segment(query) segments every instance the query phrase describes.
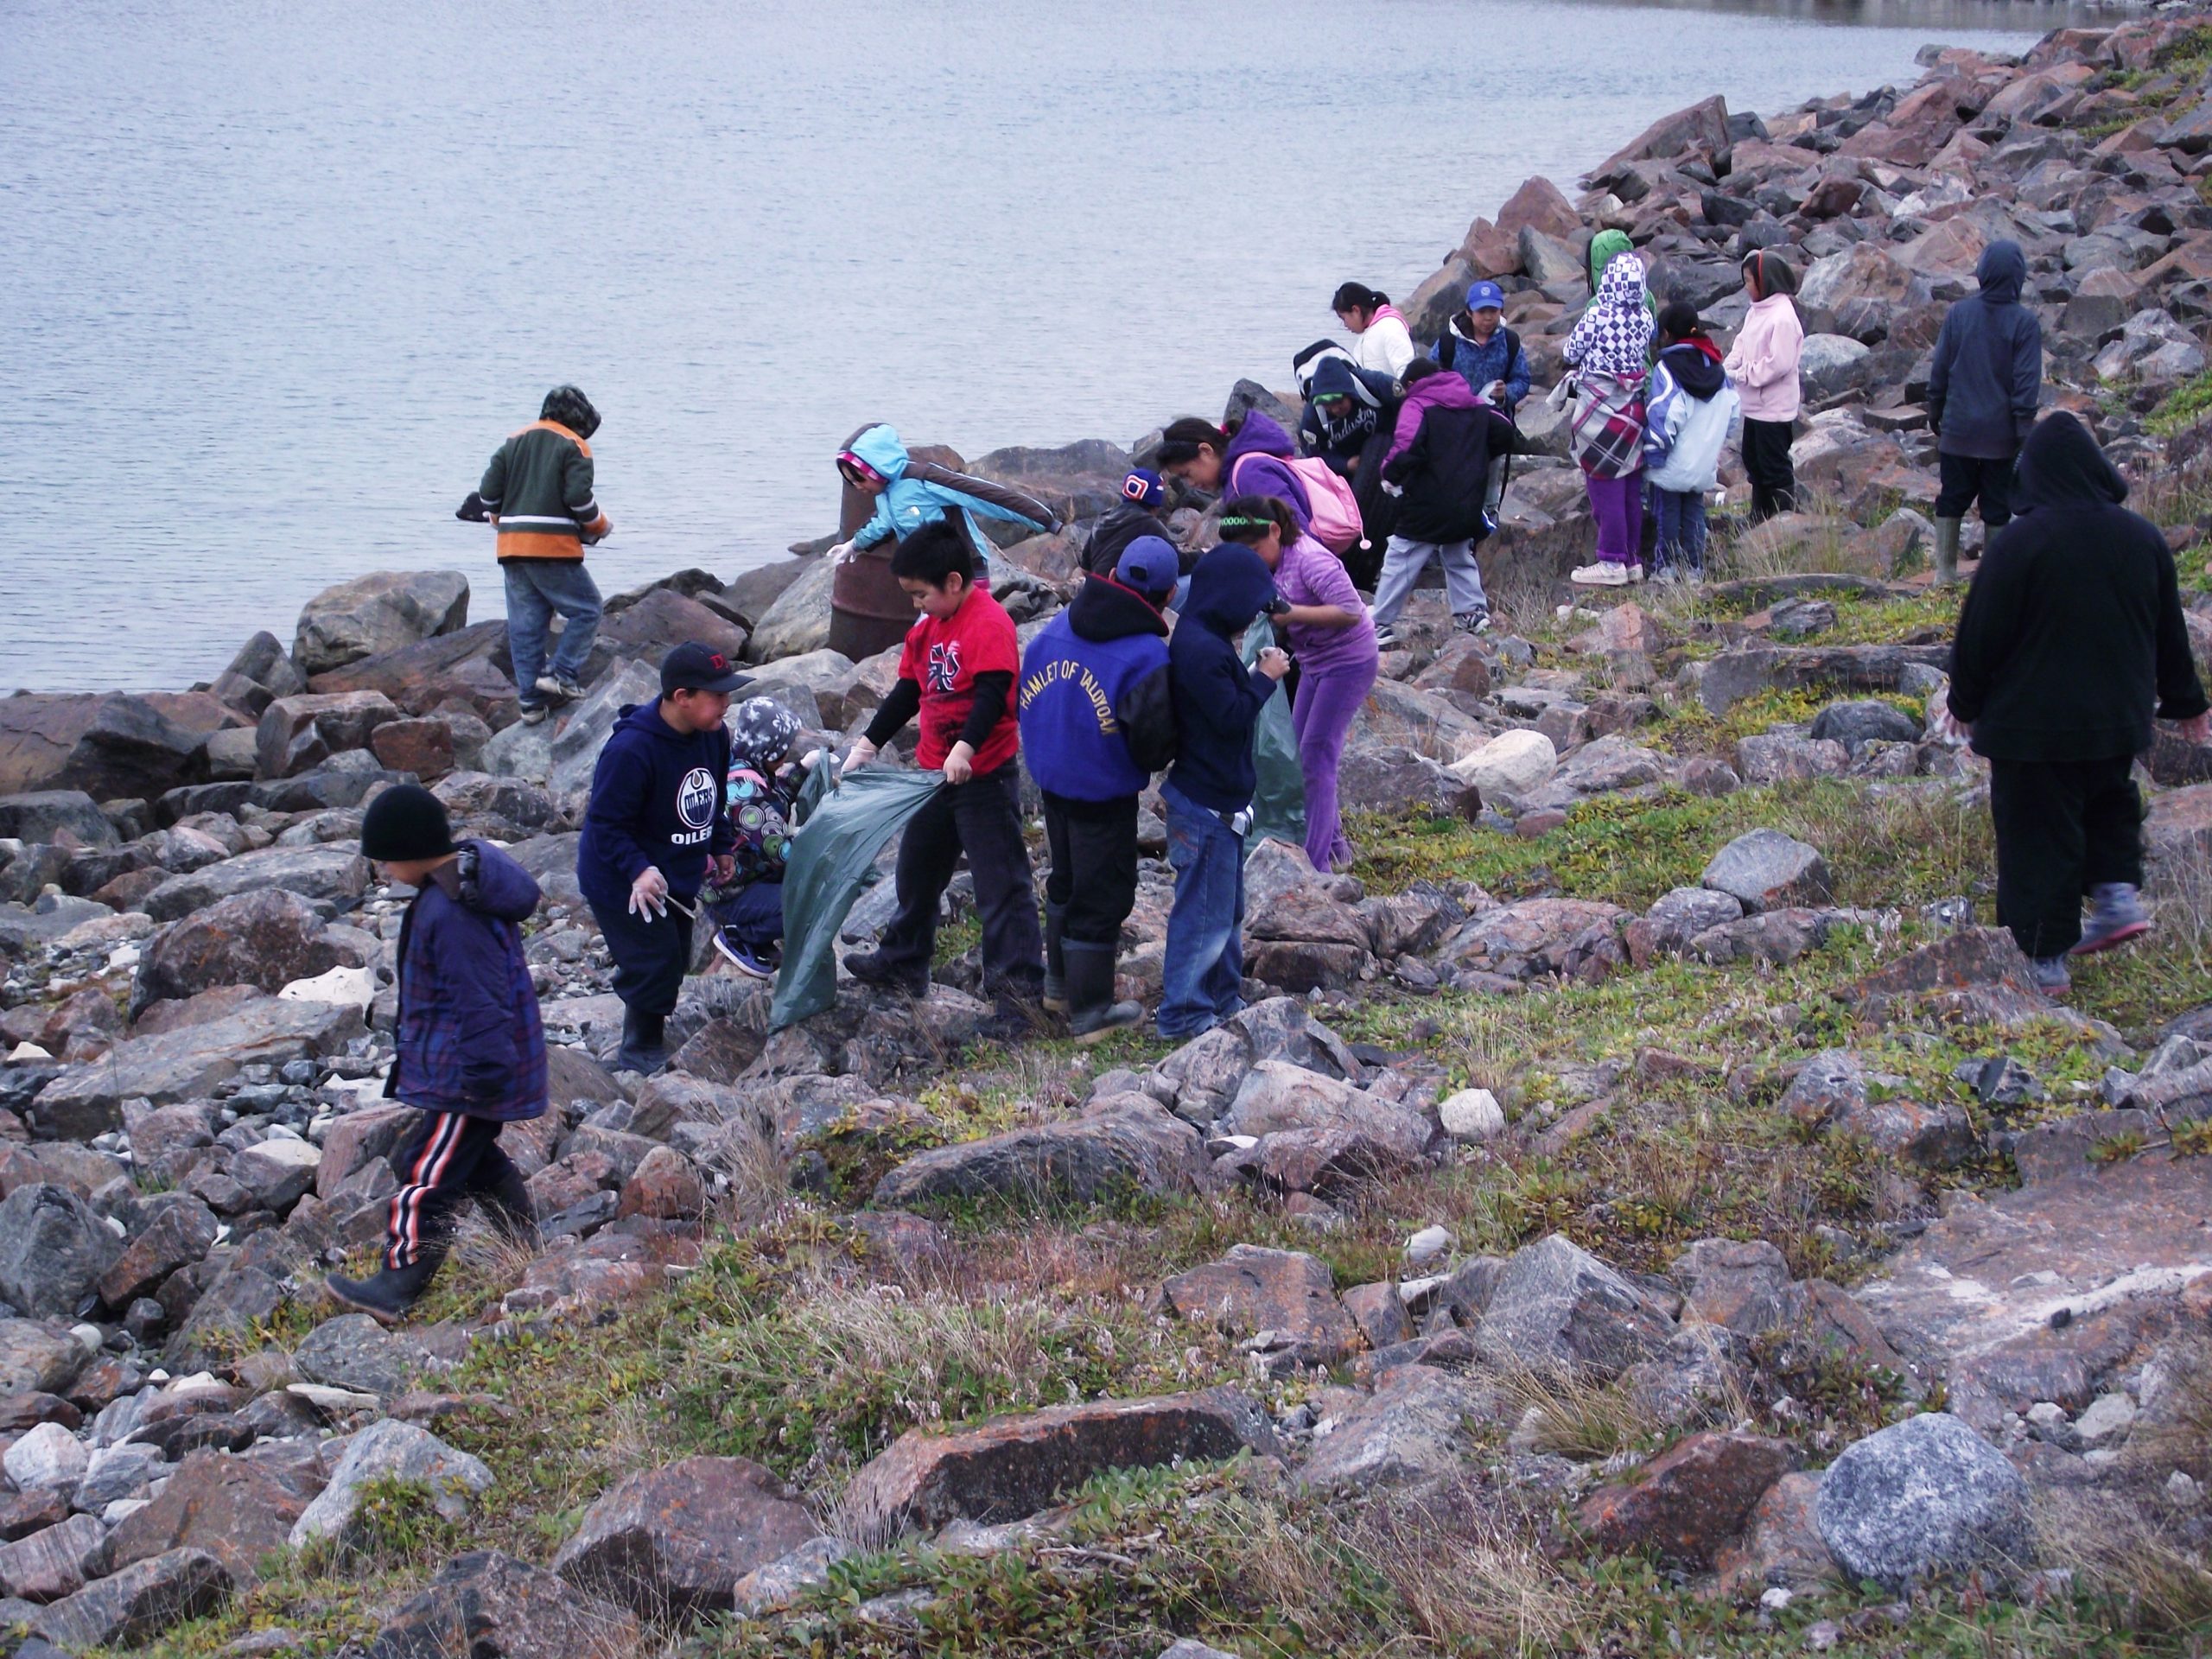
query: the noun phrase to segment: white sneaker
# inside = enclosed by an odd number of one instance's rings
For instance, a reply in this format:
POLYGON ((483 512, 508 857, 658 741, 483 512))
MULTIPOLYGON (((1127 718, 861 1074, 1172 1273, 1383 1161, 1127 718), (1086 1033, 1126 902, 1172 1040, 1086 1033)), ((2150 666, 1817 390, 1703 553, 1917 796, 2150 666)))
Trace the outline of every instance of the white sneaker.
POLYGON ((1627 574, 1627 567, 1608 562, 1600 562, 1575 569, 1571 572, 1570 582, 1577 585, 1600 587, 1620 587, 1628 585, 1630 579, 1627 574))
POLYGON ((1623 568, 1628 572, 1628 581, 1631 583, 1643 583, 1646 579, 1646 572, 1643 566, 1639 563, 1632 563, 1623 568))

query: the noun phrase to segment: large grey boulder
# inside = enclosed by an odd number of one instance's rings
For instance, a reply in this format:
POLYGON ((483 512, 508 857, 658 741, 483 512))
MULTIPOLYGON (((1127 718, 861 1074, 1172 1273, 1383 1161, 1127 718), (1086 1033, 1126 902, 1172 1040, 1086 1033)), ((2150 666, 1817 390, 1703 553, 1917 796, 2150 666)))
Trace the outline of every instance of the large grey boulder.
POLYGON ((874 1204, 882 1209, 950 1200, 990 1198, 1029 1203, 1054 1201, 1085 1203, 1118 1196, 1181 1194, 1196 1189, 1206 1163, 1198 1131, 1143 1096, 1117 1096, 1096 1103, 1078 1118, 926 1151, 889 1171, 874 1189, 874 1204))
POLYGON ((83 1140, 122 1126, 122 1102, 143 1096, 156 1105, 208 1096, 214 1086, 235 1075, 242 1065, 257 1062, 273 1065, 336 1052, 365 1030, 360 1009, 353 1006, 256 997, 220 1019, 124 1039, 98 1060, 68 1066, 33 1101, 32 1116, 42 1132, 56 1138, 83 1140))
POLYGON ((624 707, 654 701, 659 696, 658 666, 638 661, 622 662, 568 714, 552 743, 547 785, 555 799, 565 804, 587 799, 598 756, 624 707))
POLYGON ((1701 886, 1734 897, 1750 913, 1795 905, 1827 904, 1833 895, 1828 869, 1818 849, 1772 829, 1758 828, 1738 836, 1716 855, 1701 875, 1701 886))
POLYGON ((309 899, 348 907, 365 892, 371 871, 354 842, 337 842, 303 847, 273 846, 252 851, 168 878, 147 895, 139 906, 156 921, 173 921, 207 908, 226 898, 272 887, 309 899))
POLYGON ((53 842, 64 831, 90 849, 117 846, 119 839, 116 830, 91 796, 79 790, 59 789, 31 791, 0 796, 0 837, 13 837, 28 842, 53 842))
POLYGON ((1929 1580, 1985 1567, 2002 1570, 2030 1561, 2034 1544, 2026 1481, 2005 1457, 1957 1418, 1943 1414, 1923 1414, 1878 1432, 1848 1447, 1825 1472, 1815 1503, 1815 1520, 1824 1541, 1852 1580, 1871 1580, 1899 1594, 1929 1580))
POLYGON ((766 1468, 741 1458, 696 1457, 628 1477, 589 1507, 578 1530, 555 1558, 554 1569, 570 1582, 651 1616, 671 1611, 683 1616, 731 1609, 738 1580, 817 1536, 820 1531, 794 1491, 766 1468))
POLYGON ((1664 1348, 1672 1323, 1618 1273, 1558 1233, 1516 1250, 1506 1263, 1475 1332, 1477 1350, 1495 1366, 1542 1373, 1574 1370, 1609 1376, 1664 1348))
POLYGON ((0 1205, 0 1299, 34 1316, 71 1317, 122 1250, 122 1243, 92 1208, 64 1185, 35 1182, 16 1188, 0 1205))
POLYGON ((176 1624, 213 1611, 232 1590, 232 1576, 218 1557, 204 1549, 177 1549, 134 1564, 41 1610, 31 1622, 33 1632, 67 1651, 139 1643, 176 1624))
POLYGON ((375 572, 327 588, 303 606, 298 620, 292 657, 300 671, 310 676, 462 628, 467 623, 469 588, 467 578, 456 571, 375 572))
POLYGON ((1378 1486, 1414 1484, 1447 1478, 1465 1470, 1471 1449, 1466 1421, 1476 1414, 1471 1391, 1463 1381, 1425 1364, 1402 1365, 1386 1373, 1370 1399, 1344 1415, 1325 1438, 1319 1438, 1298 1479, 1307 1489, 1351 1494, 1370 1492, 1378 1486))
POLYGON ((136 973, 131 1001, 138 1011, 158 1000, 185 998, 219 986, 250 985, 273 995, 295 980, 318 976, 338 965, 365 966, 365 953, 346 937, 328 934, 321 914, 309 899, 284 887, 269 887, 233 893, 157 930, 145 943, 136 973))
POLYGON ((433 1656, 470 1655, 474 1659, 616 1659, 651 1649, 630 1611, 582 1593, 558 1575, 496 1551, 459 1556, 442 1568, 429 1588, 398 1607, 366 1649, 365 1659, 429 1659, 433 1656))
POLYGON ((464 1518, 474 1497, 493 1484, 493 1474, 479 1459, 449 1446, 423 1428, 396 1419, 384 1419, 354 1436, 324 1488, 292 1528, 291 1542, 297 1548, 325 1538, 344 1541, 354 1527, 363 1487, 381 1478, 420 1483, 429 1489, 437 1512, 455 1522, 464 1518))
POLYGON ((831 616, 831 599, 836 568, 828 557, 813 561, 773 601, 758 620, 747 646, 747 658, 754 663, 765 663, 828 648, 831 616))

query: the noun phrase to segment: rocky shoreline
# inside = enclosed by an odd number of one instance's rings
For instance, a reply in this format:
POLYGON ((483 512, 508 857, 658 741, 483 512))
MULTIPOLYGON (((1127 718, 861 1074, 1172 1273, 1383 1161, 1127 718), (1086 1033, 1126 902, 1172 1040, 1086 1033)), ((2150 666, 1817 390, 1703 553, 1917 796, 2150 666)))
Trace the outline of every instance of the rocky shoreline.
MULTIPOLYGON (((599 743, 679 639, 725 648, 825 737, 864 724, 894 671, 829 651, 828 537, 731 582, 688 570, 611 601, 583 700, 543 726, 519 724, 500 623, 470 624, 460 574, 394 572, 339 586, 192 691, 0 699, 0 1651, 429 1652, 466 1637, 505 1654, 935 1652, 948 1629, 988 1633, 1025 1573, 1017 1636, 1146 1658, 1441 1648, 1624 1652, 1678 1624, 1707 1652, 1923 1651, 1959 1609, 2000 1605, 2021 1653, 2069 1652, 2085 1633, 2145 1643, 2212 1615, 2212 1466, 2206 1460, 2212 976, 2204 967, 2212 785, 2196 751, 2165 741, 2148 757, 2161 940, 2052 1006, 1987 914, 1979 763, 1935 737, 1948 617, 1922 581, 1936 479, 1921 396, 1936 329, 1990 240, 2020 242, 2047 342, 2046 402, 2090 423, 2190 566, 2212 521, 2203 327, 2212 318, 2212 21, 2168 12, 2054 33, 2018 60, 1931 49, 1918 84, 1756 118, 1711 99, 1660 121, 1591 174, 1579 199, 1539 178, 1470 231, 1406 308, 1425 341, 1477 276, 1499 280, 1542 385, 1585 291, 1588 237, 1628 231, 1661 294, 1733 327, 1743 251, 1790 250, 1804 276, 1807 404, 1795 457, 1807 508, 1717 543, 1727 582, 1580 612, 1564 582, 1593 535, 1557 421, 1532 397, 1501 533, 1482 552, 1500 631, 1456 637, 1436 594, 1418 595, 1346 751, 1343 792, 1364 841, 1357 877, 1321 877, 1272 842, 1252 859, 1248 1012, 1190 1045, 986 1051, 963 880, 931 994, 909 1007, 842 983, 834 1009, 772 1035, 760 986, 709 973, 686 985, 671 1071, 639 1086, 594 1058, 620 1022, 604 950, 574 883, 575 828, 599 743), (319 1275, 375 1245, 405 1109, 381 1101, 400 910, 357 854, 364 801, 400 779, 432 785, 464 833, 507 842, 546 890, 527 948, 552 1045, 553 1111, 509 1135, 547 1236, 531 1254, 475 1245, 429 1314, 397 1332, 321 1303, 319 1275)), ((992 583, 1027 631, 1065 602, 1083 536, 1157 437, 987 454, 969 467, 1047 500, 1071 529, 1000 546, 992 583)), ((1150 858, 1123 946, 1127 988, 1156 995, 1170 876, 1150 858)), ((886 919, 887 882, 853 912, 855 941, 886 919)), ((1294 415, 1256 380, 1230 402, 1294 415)))

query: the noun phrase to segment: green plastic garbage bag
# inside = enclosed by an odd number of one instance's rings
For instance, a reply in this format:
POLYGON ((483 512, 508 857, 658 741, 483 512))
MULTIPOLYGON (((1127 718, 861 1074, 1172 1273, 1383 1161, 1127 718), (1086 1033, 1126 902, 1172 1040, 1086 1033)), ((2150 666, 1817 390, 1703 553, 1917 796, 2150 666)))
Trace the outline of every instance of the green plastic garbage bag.
MULTIPOLYGON (((1246 842, 1248 855, 1267 836, 1303 846, 1306 836, 1306 811, 1302 773, 1287 694, 1279 683, 1257 718, 1255 734, 1255 789, 1253 802, 1253 826, 1246 842)), ((1243 643, 1243 658, 1248 666, 1255 661, 1261 650, 1274 642, 1272 624, 1265 617, 1254 621, 1243 643)))
POLYGON ((941 772, 868 766, 845 778, 813 808, 792 845, 783 883, 785 950, 772 1001, 770 1030, 779 1030, 834 1005, 836 953, 839 931, 866 882, 880 852, 938 790, 945 786, 941 772))

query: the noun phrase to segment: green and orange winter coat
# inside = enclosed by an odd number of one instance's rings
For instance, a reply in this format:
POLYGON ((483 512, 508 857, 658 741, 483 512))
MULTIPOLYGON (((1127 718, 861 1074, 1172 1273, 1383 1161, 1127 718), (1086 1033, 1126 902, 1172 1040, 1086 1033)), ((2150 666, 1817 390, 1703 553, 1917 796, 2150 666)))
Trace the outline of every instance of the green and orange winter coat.
POLYGON ((595 500, 594 466, 588 445, 574 432, 553 421, 539 420, 511 435, 491 458, 479 489, 486 512, 496 521, 498 559, 582 559, 585 541, 597 542, 612 527, 595 500))

